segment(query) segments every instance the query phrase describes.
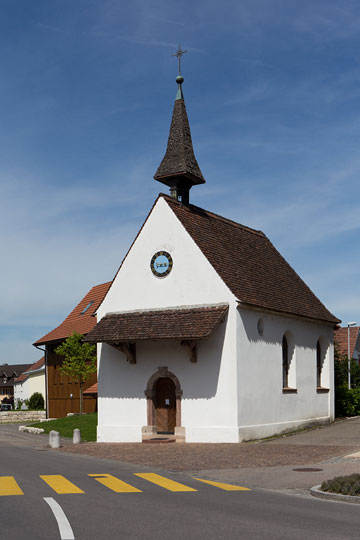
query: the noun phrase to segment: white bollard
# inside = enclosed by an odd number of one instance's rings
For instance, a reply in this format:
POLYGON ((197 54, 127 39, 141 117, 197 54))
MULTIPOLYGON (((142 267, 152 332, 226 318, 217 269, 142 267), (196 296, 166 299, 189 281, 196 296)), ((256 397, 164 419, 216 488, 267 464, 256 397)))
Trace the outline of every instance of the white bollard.
POLYGON ((49 434, 49 444, 51 448, 59 448, 60 446, 60 439, 59 432, 52 430, 49 434))
POLYGON ((81 441, 81 436, 80 429, 74 429, 73 432, 73 444, 79 444, 81 441))

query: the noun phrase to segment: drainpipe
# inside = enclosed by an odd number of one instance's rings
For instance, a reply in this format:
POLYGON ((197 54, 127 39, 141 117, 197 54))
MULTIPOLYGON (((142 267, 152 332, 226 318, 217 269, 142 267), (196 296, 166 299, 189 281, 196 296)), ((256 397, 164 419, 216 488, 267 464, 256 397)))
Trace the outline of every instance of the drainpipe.
POLYGON ((34 345, 37 349, 45 353, 44 355, 45 357, 45 394, 46 414, 46 418, 48 418, 48 409, 49 411, 48 402, 48 383, 47 364, 47 351, 46 346, 44 350, 40 347, 36 345, 34 345))

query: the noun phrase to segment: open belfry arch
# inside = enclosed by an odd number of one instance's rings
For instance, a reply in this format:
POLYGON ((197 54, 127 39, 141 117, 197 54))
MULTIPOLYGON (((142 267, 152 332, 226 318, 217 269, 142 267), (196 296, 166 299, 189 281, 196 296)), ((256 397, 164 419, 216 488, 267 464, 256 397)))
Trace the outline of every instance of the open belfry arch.
POLYGON ((182 86, 184 79, 180 71, 180 62, 183 52, 180 47, 175 55, 179 60, 179 73, 176 79, 177 89, 166 152, 154 176, 155 180, 170 188, 170 196, 160 193, 130 248, 96 313, 97 323, 84 339, 98 346, 98 442, 140 442, 143 438, 167 432, 187 442, 234 442, 267 436, 310 423, 332 421, 334 417, 333 394, 333 328, 339 321, 325 307, 278 252, 263 232, 245 226, 191 204, 190 189, 206 183, 195 156, 182 86), (284 380, 283 335, 291 335, 292 374, 284 380), (319 376, 316 347, 320 335, 325 353, 319 376))

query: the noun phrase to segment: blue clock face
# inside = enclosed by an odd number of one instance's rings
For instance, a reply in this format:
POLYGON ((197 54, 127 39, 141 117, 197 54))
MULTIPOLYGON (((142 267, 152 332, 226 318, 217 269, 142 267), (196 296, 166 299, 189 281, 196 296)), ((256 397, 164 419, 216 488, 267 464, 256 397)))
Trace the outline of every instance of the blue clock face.
POLYGON ((165 251, 159 251, 153 255, 150 265, 151 269, 153 273, 156 277, 164 277, 168 275, 172 269, 173 263, 171 255, 165 251))

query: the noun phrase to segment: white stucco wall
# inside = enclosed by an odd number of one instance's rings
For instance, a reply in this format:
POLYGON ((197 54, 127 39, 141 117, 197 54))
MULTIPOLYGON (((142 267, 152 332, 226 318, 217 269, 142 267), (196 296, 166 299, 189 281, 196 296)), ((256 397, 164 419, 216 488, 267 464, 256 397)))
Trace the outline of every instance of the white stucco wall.
POLYGON ((293 318, 262 313, 254 310, 238 308, 238 330, 237 334, 238 360, 239 424, 240 441, 272 435, 288 429, 294 429, 305 423, 312 422, 328 422, 334 419, 333 390, 333 331, 330 325, 293 318), (283 393, 282 384, 282 337, 286 334, 292 357, 289 378, 289 386, 297 389, 297 393, 283 393), (324 359, 322 373, 322 386, 330 389, 329 393, 318 393, 316 383, 316 344, 319 339, 324 359), (262 319, 263 335, 258 332, 258 319, 262 319))
POLYGON ((164 200, 160 198, 123 264, 98 313, 98 321, 108 312, 210 304, 229 303, 230 307, 226 322, 221 324, 209 339, 198 345, 198 363, 191 363, 186 352, 179 343, 155 342, 137 343, 137 362, 134 366, 127 363, 123 354, 108 345, 98 346, 98 441, 141 441, 141 428, 147 424, 147 405, 144 393, 149 379, 161 366, 165 366, 178 377, 183 390, 182 405, 182 425, 186 427, 186 441, 238 441, 236 397, 237 393, 236 360, 236 305, 235 298, 216 273, 164 200), (167 250, 173 258, 173 269, 166 278, 156 278, 151 272, 150 261, 156 251, 167 250))
POLYGON ((267 314, 248 309, 239 309, 237 300, 215 271, 164 200, 160 198, 126 258, 98 312, 98 322, 105 314, 113 312, 228 303, 229 311, 225 322, 218 327, 209 339, 198 344, 198 362, 192 363, 179 342, 137 342, 137 364, 128 364, 124 354, 105 344, 98 347, 98 442, 142 441, 142 427, 147 425, 147 402, 144 392, 151 376, 164 366, 177 377, 183 391, 181 403, 182 424, 187 442, 234 442, 271 435, 311 421, 328 421, 333 419, 333 351, 331 326, 288 317, 267 314), (285 332, 293 355, 288 384, 297 387, 297 394, 287 394, 282 392, 282 338, 285 332), (173 269, 166 278, 157 278, 151 273, 150 264, 152 256, 159 250, 169 251, 173 260, 173 269), (319 338, 325 352, 322 385, 330 388, 330 393, 316 393, 316 343, 319 338), (258 332, 257 325, 259 318, 263 319, 264 331, 261 337, 258 332))
POLYGON ((14 398, 15 400, 19 399, 24 400, 29 399, 33 393, 38 392, 42 394, 45 401, 45 369, 32 374, 24 381, 19 383, 14 384, 14 398))

